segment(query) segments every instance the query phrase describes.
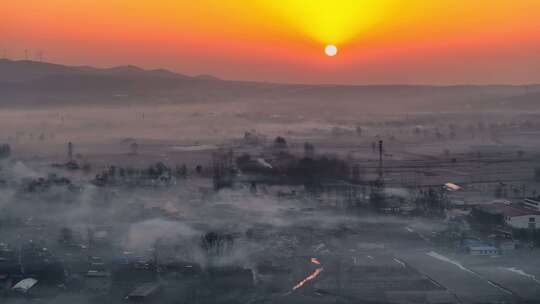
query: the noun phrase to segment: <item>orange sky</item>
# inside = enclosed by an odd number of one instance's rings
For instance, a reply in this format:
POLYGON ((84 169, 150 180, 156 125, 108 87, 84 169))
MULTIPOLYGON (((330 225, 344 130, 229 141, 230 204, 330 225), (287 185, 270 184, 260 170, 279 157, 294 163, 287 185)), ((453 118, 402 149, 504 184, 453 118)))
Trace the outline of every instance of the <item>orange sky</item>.
POLYGON ((24 49, 29 49, 31 58, 39 51, 43 51, 48 61, 68 64, 106 66, 133 64, 149 68, 162 67, 188 74, 206 73, 229 79, 314 83, 423 83, 444 84, 467 83, 523 83, 540 82, 540 1, 534 0, 227 0, 6 0, 0 7, 0 50, 6 49, 10 58, 19 59, 24 57, 24 49), (327 43, 335 43, 341 52, 335 57, 326 57, 322 51, 327 43))

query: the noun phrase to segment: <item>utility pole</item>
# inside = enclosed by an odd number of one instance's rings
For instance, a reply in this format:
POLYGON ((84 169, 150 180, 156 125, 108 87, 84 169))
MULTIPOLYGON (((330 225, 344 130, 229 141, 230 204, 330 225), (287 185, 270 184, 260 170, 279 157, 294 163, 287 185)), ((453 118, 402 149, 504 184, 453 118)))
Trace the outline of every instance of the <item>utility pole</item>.
POLYGON ((379 140, 379 145, 378 143, 379 151, 379 156, 378 173, 378 177, 381 182, 383 179, 383 141, 381 140, 379 140))
POLYGON ((73 144, 72 142, 68 142, 68 157, 69 161, 72 161, 73 159, 73 151, 74 149, 73 144))

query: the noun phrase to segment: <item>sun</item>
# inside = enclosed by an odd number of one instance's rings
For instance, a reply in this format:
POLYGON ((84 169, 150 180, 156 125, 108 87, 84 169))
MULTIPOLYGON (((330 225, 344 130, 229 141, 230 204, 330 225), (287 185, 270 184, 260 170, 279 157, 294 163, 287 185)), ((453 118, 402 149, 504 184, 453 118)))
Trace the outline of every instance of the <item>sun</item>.
POLYGON ((338 51, 337 47, 334 45, 327 45, 324 50, 326 55, 330 57, 337 55, 338 51))

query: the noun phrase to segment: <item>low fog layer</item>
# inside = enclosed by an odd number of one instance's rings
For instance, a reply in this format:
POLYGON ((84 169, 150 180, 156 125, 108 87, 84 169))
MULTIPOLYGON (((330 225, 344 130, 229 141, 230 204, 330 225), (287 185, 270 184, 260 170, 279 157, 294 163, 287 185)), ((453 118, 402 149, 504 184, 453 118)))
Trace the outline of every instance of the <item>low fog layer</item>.
POLYGON ((146 71, 132 66, 111 68, 71 67, 36 62, 0 60, 0 231, 0 298, 2 303, 124 303, 128 302, 183 303, 522 303, 540 300, 540 265, 538 257, 540 211, 534 209, 534 202, 540 199, 540 117, 537 99, 540 86, 381 86, 293 85, 226 81, 207 76, 186 76, 163 70, 146 71), (38 280, 36 287, 22 288, 33 280, 38 280))
POLYGON ((207 103, 207 109, 211 108, 210 104, 229 102, 242 102, 246 107, 257 108, 264 107, 279 112, 298 112, 305 116, 319 115, 323 109, 329 109, 344 116, 351 111, 377 113, 420 112, 433 111, 465 111, 526 110, 537 109, 536 101, 540 93, 540 85, 511 86, 507 85, 473 86, 464 85, 448 86, 387 85, 383 86, 372 85, 356 86, 330 85, 294 85, 231 81, 205 76, 187 76, 164 70, 146 71, 133 66, 129 66, 101 69, 86 67, 73 67, 28 61, 13 61, 1 59, 0 66, 0 104, 5 107, 46 107, 56 105, 66 106, 99 104, 124 106, 133 104, 172 105, 191 103, 207 103))

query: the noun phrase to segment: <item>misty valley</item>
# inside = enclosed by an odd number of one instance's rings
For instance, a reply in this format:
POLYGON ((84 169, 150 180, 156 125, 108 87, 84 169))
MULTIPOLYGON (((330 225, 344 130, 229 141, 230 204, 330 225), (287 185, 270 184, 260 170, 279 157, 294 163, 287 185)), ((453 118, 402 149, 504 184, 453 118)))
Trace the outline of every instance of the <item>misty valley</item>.
POLYGON ((100 69, 0 60, 0 101, 3 106, 0 116, 0 303, 515 303, 534 303, 540 300, 540 114, 535 109, 540 86, 365 86, 293 85, 229 81, 208 77, 189 77, 162 70, 149 71, 131 67, 100 69))

